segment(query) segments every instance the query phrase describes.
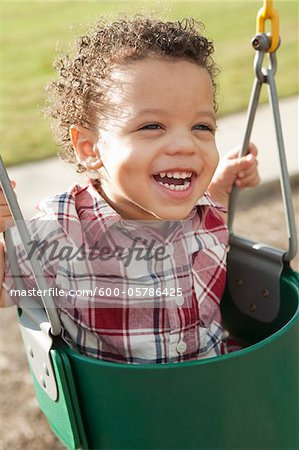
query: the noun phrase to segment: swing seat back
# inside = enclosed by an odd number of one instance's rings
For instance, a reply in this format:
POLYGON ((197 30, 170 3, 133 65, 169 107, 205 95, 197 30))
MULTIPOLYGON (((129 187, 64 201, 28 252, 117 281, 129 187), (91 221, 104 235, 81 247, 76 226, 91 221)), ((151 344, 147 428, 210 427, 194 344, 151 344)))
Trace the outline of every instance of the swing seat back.
POLYGON ((40 406, 56 434, 68 448, 101 449, 259 449, 287 449, 299 447, 299 397, 298 387, 299 365, 299 312, 298 289, 299 275, 290 269, 286 269, 280 279, 281 305, 277 318, 269 324, 261 337, 262 327, 251 318, 245 317, 235 306, 227 290, 223 300, 223 320, 236 331, 239 320, 246 331, 239 337, 250 341, 250 347, 216 358, 186 363, 162 365, 128 365, 105 362, 80 355, 63 345, 51 350, 51 354, 58 386, 58 400, 52 402, 35 378, 35 389, 40 406))

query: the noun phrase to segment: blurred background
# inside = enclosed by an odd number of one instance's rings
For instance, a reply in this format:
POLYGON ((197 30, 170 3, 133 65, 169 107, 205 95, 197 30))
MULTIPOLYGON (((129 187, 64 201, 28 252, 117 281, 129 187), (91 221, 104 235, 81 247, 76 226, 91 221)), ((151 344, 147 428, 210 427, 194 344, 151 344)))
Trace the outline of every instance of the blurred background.
MULTIPOLYGON (((46 1, 16 2, 1 0, 1 79, 0 83, 1 95, 1 133, 2 139, 1 152, 7 164, 17 164, 55 155, 57 150, 50 133, 48 121, 44 119, 42 111, 45 100, 45 85, 54 77, 53 62, 57 55, 66 51, 69 45, 100 15, 115 15, 119 12, 130 14, 148 12, 162 18, 173 18, 193 17, 203 22, 206 29, 205 34, 215 42, 215 58, 222 70, 219 78, 220 88, 218 100, 220 106, 219 116, 244 110, 247 105, 253 77, 252 62, 254 51, 249 43, 255 32, 255 19, 257 11, 262 5, 262 1, 179 1, 175 2, 157 1, 142 2, 134 1, 46 1)), ((281 98, 293 95, 298 92, 298 70, 297 61, 298 21, 296 1, 278 1, 274 3, 279 10, 282 46, 279 52, 279 76, 277 76, 277 87, 281 98)), ((267 93, 262 93, 264 101, 267 93)))
MULTIPOLYGON (((45 85, 55 76, 52 64, 59 54, 66 52, 79 34, 83 34, 90 24, 102 15, 114 17, 119 13, 130 15, 138 13, 149 13, 163 19, 193 17, 205 23, 205 35, 215 42, 215 59, 220 67, 218 103, 219 129, 217 141, 221 153, 240 143, 245 126, 246 110, 253 81, 253 65, 254 51, 251 46, 251 40, 255 33, 255 18, 262 1, 133 1, 8 1, 2 0, 0 4, 1 71, 0 84, 0 99, 1 155, 8 166, 11 177, 17 180, 17 191, 20 202, 26 216, 31 216, 36 202, 44 196, 59 190, 74 179, 75 175, 71 169, 58 165, 56 160, 57 148, 52 138, 49 123, 44 117, 42 112, 45 102, 45 85)), ((16 321, 16 311, 12 308, 0 312, 0 450, 14 449, 59 450, 64 448, 55 437, 37 406, 16 321)), ((241 195, 235 229, 242 234, 285 249, 287 241, 284 212, 278 179, 279 173, 273 125, 270 132, 265 132, 267 123, 273 119, 266 103, 260 108, 254 130, 254 140, 260 148, 262 181, 261 187, 241 195)), ((273 1, 280 15, 280 35, 283 43, 278 51, 277 87, 282 107, 282 121, 285 132, 286 148, 291 176, 295 211, 298 212, 298 80, 298 1, 273 1)), ((264 88, 261 100, 267 103, 267 92, 264 88)), ((298 270, 298 256, 291 265, 298 270)))

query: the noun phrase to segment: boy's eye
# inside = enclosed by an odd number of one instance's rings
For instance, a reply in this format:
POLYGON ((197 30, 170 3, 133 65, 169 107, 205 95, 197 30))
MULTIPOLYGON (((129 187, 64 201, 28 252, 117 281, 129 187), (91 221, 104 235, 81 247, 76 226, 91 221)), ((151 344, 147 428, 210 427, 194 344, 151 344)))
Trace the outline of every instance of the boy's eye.
POLYGON ((152 124, 148 124, 141 127, 140 130, 154 130, 163 128, 160 126, 162 125, 160 125, 156 123, 150 123, 152 124))
POLYGON ((214 134, 215 132, 215 131, 214 127, 213 127, 209 125, 203 124, 197 124, 193 126, 192 129, 200 131, 208 131, 214 134))

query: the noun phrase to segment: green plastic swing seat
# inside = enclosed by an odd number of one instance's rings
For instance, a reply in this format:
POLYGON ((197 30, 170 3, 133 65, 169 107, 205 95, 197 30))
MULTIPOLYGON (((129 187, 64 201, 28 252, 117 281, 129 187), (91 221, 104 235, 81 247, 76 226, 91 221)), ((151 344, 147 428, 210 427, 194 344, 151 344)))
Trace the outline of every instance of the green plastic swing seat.
POLYGON ((228 355, 193 362, 164 365, 131 365, 108 363, 80 355, 64 345, 58 345, 51 352, 58 388, 58 401, 52 401, 35 379, 35 389, 40 406, 55 433, 69 449, 220 449, 299 449, 299 323, 298 290, 299 274, 286 267, 280 279, 281 303, 279 314, 273 322, 262 326, 255 320, 244 315, 236 309, 227 291, 222 302, 223 318, 227 328, 235 335, 248 342, 248 347, 228 355))

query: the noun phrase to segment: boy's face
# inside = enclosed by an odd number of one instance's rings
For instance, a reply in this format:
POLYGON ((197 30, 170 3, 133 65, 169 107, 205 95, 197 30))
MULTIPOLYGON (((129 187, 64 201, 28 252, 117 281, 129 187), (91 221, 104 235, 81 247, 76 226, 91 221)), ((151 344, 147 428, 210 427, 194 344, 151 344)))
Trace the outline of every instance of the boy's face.
POLYGON ((114 70, 109 96, 112 107, 104 128, 99 130, 98 148, 103 165, 101 170, 103 194, 114 209, 127 219, 151 220, 182 220, 186 218, 209 185, 219 160, 215 142, 215 122, 212 83, 207 71, 194 63, 184 60, 167 61, 156 58, 148 58, 128 64, 125 64, 114 70))

